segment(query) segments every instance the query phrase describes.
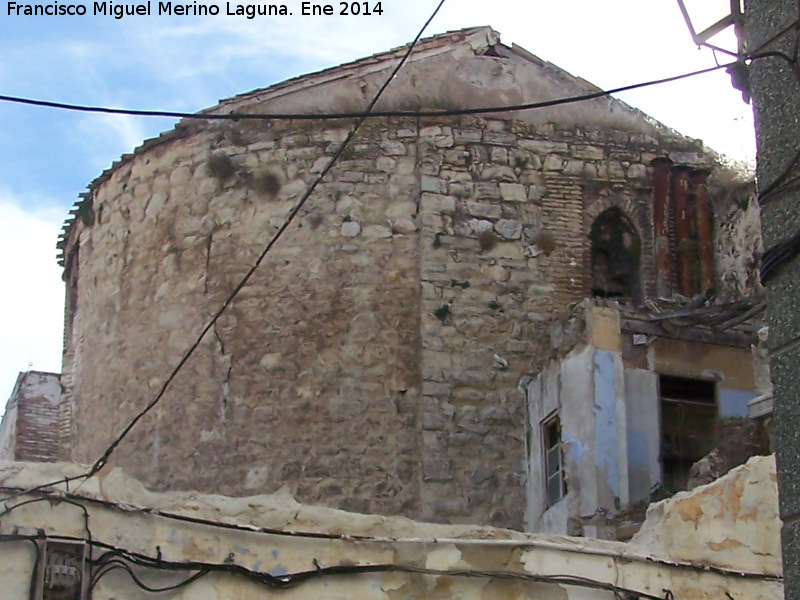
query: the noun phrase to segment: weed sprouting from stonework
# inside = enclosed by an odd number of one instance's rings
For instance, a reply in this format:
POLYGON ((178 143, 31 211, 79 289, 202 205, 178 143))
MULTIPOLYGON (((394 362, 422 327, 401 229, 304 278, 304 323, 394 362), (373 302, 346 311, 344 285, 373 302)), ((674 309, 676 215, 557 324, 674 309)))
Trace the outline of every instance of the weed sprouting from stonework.
POLYGON ((276 174, 266 171, 258 175, 253 182, 253 188, 258 192, 269 197, 274 198, 280 190, 281 186, 280 180, 276 174))
POLYGON ((514 162, 516 167, 521 169, 527 166, 529 161, 528 157, 520 154, 516 154, 514 158, 514 162))
POLYGON ((440 321, 444 322, 448 319, 451 314, 451 312, 449 304, 444 304, 434 311, 434 316, 438 318, 440 321))
POLYGON ((323 215, 317 212, 308 215, 308 221, 311 229, 315 229, 322 224, 323 220, 323 215))
POLYGON ((245 146, 247 143, 241 130, 237 128, 229 129, 228 138, 231 144, 237 146, 245 146))
POLYGON ((485 230, 480 233, 478 237, 479 245, 482 251, 486 252, 491 250, 498 244, 498 239, 496 235, 491 231, 485 230))
POLYGON ((215 153, 210 156, 206 164, 206 170, 208 175, 216 179, 221 183, 225 181, 229 178, 236 172, 236 168, 230 157, 222 153, 215 153))
POLYGON ((545 254, 549 254, 556 249, 557 245, 555 238, 551 233, 543 230, 533 239, 533 243, 539 250, 545 254))

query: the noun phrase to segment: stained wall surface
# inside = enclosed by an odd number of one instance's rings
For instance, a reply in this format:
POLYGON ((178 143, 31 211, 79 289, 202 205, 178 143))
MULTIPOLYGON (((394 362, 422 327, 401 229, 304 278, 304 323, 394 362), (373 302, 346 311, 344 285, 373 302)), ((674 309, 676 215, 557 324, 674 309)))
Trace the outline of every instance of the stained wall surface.
MULTIPOLYGON (((159 489, 195 489, 234 495, 271 492, 285 486, 300 499, 348 509, 445 521, 521 527, 525 508, 524 407, 517 386, 520 376, 543 365, 562 344, 561 313, 590 290, 589 233, 595 218, 611 207, 623 211, 641 238, 641 274, 645 295, 652 290, 651 161, 660 155, 705 168, 715 160, 699 143, 679 136, 615 100, 604 99, 568 111, 492 117, 369 118, 294 221, 209 332, 156 407, 121 444, 111 460, 159 489)), ((68 290, 63 403, 74 460, 93 462, 136 413, 146 406, 202 329, 220 307, 347 136, 349 121, 248 120, 229 123, 186 123, 121 160, 92 184, 61 244, 68 290)), ((487 88, 499 99, 585 91, 587 85, 550 65, 509 52, 489 29, 478 29, 430 39, 401 75, 406 83, 386 97, 389 105, 486 101, 487 88), (432 71, 451 74, 435 89, 425 88, 414 76, 432 71)), ((357 101, 389 72, 381 57, 373 58, 228 100, 211 111, 265 112, 316 101, 326 110, 357 101)))
MULTIPOLYGON (((636 364, 629 342, 632 333, 620 329, 620 312, 616 309, 585 302, 578 307, 579 318, 586 321, 586 334, 565 357, 552 361, 536 376, 528 379, 524 388, 527 408, 527 480, 525 525, 527 530, 616 539, 629 537, 630 508, 638 503, 649 504, 652 492, 664 485, 665 422, 659 386, 659 375, 679 376, 689 380, 715 381, 712 408, 719 420, 747 417, 747 402, 756 397, 752 354, 749 349, 655 337, 639 348, 645 354, 643 364, 636 364), (552 415, 560 418, 563 467, 567 482, 567 493, 555 503, 549 503, 545 493, 546 461, 543 446, 543 429, 552 415)), ((686 434, 678 443, 713 446, 714 430, 698 431, 689 414, 684 425, 686 434)))

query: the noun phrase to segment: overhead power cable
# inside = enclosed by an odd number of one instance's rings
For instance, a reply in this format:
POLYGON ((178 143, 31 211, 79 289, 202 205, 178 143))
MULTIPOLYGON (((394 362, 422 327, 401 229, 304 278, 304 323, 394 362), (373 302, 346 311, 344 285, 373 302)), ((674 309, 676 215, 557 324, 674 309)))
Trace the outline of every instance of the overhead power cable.
POLYGON ((198 113, 158 110, 143 110, 84 105, 42 100, 0 94, 0 101, 42 107, 82 112, 148 117, 182 118, 186 119, 224 121, 289 119, 294 120, 320 120, 355 119, 368 117, 436 117, 504 113, 539 109, 590 100, 628 91, 672 82, 709 73, 736 65, 736 61, 703 69, 672 76, 579 95, 544 101, 510 105, 457 109, 423 110, 390 110, 359 112, 315 113, 236 113, 219 114, 204 112, 198 113))
MULTIPOLYGON (((275 590, 286 590, 316 579, 326 577, 349 576, 379 573, 397 573, 446 577, 475 578, 574 586, 587 589, 604 590, 615 594, 651 600, 666 600, 674 597, 669 589, 662 589, 662 596, 584 576, 561 574, 537 574, 528 572, 496 569, 436 569, 401 563, 385 563, 330 565, 322 565, 314 561, 314 569, 277 575, 248 568, 235 562, 218 563, 194 561, 178 562, 126 550, 117 546, 96 540, 89 546, 108 550, 97 559, 88 559, 91 568, 90 592, 108 572, 120 569, 126 571, 138 588, 150 592, 160 592, 183 588, 211 572, 240 576, 275 590), (162 574, 194 571, 192 575, 182 581, 160 588, 146 584, 134 570, 133 566, 162 574)), ((32 541, 39 553, 38 536, 0 535, 0 543, 32 541)), ((75 539, 57 536, 53 539, 70 540, 75 539)))
MULTIPOLYGON (((246 286, 269 252, 289 226, 312 194, 340 157, 395 76, 407 61, 418 41, 446 0, 440 0, 435 9, 409 45, 407 50, 365 109, 358 117, 350 132, 326 166, 308 188, 245 274, 203 329, 167 377, 151 401, 137 414, 111 443, 86 473, 77 476, 69 477, 38 486, 28 491, 37 491, 62 483, 87 479, 101 470, 106 464, 111 455, 138 422, 158 404, 175 378, 197 349, 204 338, 242 289, 246 286)), ((12 499, 15 495, 2 499, 3 502, 12 499)))

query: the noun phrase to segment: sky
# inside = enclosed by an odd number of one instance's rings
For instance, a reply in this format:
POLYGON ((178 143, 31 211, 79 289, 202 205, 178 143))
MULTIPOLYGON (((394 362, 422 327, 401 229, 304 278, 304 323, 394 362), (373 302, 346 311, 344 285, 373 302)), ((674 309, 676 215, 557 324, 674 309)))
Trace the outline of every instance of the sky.
MULTIPOLYGON (((193 112, 215 104, 220 99, 409 43, 439 0, 382 0, 378 15, 373 1, 368 2, 372 15, 339 16, 341 2, 332 3, 334 15, 302 16, 300 0, 286 0, 291 16, 256 17, 228 16, 225 2, 217 16, 158 16, 158 0, 151 0, 151 16, 93 15, 94 2, 83 2, 84 16, 17 16, 7 0, 1 0, 0 13, 0 94, 90 105, 193 112)), ((19 370, 60 371, 63 315, 63 287, 54 244, 69 210, 88 183, 117 158, 175 123, 170 119, 86 114, 0 102, 0 316, 0 403, 11 394, 19 370)), ((604 89, 680 74, 715 65, 713 52, 695 47, 675 0, 492 0, 448 0, 424 35, 488 24, 500 33, 503 44, 515 44, 604 89)), ((723 71, 616 96, 675 129, 736 160, 751 161, 756 157, 752 113, 723 71)), ((698 22, 708 24, 723 10, 729 0, 716 0, 721 11, 701 15, 698 22)), ((70 0, 23 0, 63 6, 70 0)), ((715 1, 705 0, 705 10, 716 11, 715 1)), ((235 13, 238 1, 227 3, 235 13)))

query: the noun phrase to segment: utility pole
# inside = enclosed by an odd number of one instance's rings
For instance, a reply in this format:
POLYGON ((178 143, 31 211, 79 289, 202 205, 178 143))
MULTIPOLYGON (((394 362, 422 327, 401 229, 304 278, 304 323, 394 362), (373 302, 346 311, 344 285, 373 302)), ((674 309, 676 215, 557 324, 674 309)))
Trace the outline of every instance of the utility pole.
POLYGON ((749 69, 749 86, 754 108, 758 146, 757 163, 757 178, 762 211, 762 230, 766 251, 762 261, 762 278, 765 282, 768 300, 767 319, 770 327, 771 373, 774 389, 774 414, 780 514, 783 521, 782 537, 785 598, 800 599, 800 257, 796 251, 800 246, 800 112, 800 69, 797 62, 800 33, 798 26, 800 7, 798 0, 747 0, 745 9, 747 48, 753 59, 749 69))

